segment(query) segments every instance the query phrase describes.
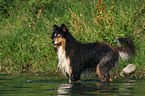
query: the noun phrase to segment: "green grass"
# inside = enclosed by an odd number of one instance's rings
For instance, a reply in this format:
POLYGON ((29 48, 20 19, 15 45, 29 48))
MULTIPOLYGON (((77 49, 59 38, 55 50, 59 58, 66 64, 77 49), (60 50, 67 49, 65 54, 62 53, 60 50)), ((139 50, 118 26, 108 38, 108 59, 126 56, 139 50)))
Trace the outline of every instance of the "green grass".
POLYGON ((76 38, 82 42, 105 42, 111 44, 112 46, 116 46, 116 44, 112 42, 116 39, 114 38, 125 37, 130 37, 134 42, 136 47, 137 53, 133 58, 125 63, 121 61, 118 67, 119 70, 125 67, 127 64, 132 63, 136 65, 137 67, 136 73, 144 72, 145 68, 145 59, 144 61, 145 55, 145 7, 144 0, 102 0, 102 2, 95 0, 11 0, 7 1, 0 1, 0 61, 0 71, 7 73, 20 73, 25 71, 37 73, 36 72, 57 72, 57 62, 58 64, 57 56, 55 52, 51 43, 51 38, 50 38, 52 31, 52 27, 54 24, 61 25, 62 23, 66 24, 69 30, 76 38))

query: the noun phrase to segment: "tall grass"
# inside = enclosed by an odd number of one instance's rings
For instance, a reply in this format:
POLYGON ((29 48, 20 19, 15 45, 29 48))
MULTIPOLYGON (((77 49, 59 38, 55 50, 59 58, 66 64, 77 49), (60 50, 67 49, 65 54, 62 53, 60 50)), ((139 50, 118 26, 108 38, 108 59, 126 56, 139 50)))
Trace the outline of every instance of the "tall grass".
POLYGON ((1 11, 0 37, 0 71, 7 73, 20 73, 25 71, 34 72, 57 72, 57 57, 53 48, 50 37, 52 32, 52 26, 55 24, 60 25, 63 23, 67 25, 69 30, 76 38, 82 42, 105 42, 110 44, 113 46, 117 46, 113 42, 116 38, 123 37, 130 37, 135 44, 137 52, 133 59, 124 63, 122 60, 119 65, 119 69, 121 69, 127 65, 127 64, 132 63, 136 64, 137 68, 136 72, 143 72, 145 68, 145 34, 145 6, 143 0, 110 0, 112 1, 106 0, 47 0, 12 0, 10 1, 1 1, 1 11))

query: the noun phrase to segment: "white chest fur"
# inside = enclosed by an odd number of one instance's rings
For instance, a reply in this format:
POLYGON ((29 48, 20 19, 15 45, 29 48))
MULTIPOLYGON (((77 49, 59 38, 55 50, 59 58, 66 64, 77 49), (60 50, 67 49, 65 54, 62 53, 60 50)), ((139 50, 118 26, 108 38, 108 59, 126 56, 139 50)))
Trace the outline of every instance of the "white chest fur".
POLYGON ((71 68, 70 70, 70 60, 67 56, 66 58, 66 53, 64 49, 60 46, 58 49, 58 52, 57 52, 59 63, 58 64, 58 68, 60 68, 60 70, 64 73, 62 74, 66 76, 66 72, 69 76, 71 75, 70 72, 71 68))

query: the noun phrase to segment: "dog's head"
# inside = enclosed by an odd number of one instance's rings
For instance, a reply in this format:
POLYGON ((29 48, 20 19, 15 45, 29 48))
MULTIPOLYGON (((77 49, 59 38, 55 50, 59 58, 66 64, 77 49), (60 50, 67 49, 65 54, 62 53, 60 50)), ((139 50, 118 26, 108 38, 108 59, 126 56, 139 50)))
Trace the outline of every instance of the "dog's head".
POLYGON ((59 46, 65 47, 65 41, 66 41, 65 37, 67 30, 66 26, 63 24, 62 23, 61 27, 60 27, 56 25, 53 26, 53 32, 51 37, 52 41, 52 44, 54 44, 54 48, 56 48, 61 47, 59 46))

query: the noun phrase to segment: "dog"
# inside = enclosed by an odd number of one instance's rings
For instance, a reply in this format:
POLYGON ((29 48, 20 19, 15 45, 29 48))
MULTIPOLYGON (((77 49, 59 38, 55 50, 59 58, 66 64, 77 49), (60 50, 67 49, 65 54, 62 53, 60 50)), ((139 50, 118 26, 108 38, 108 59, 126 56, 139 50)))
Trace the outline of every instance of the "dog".
POLYGON ((109 73, 112 68, 117 66, 120 59, 120 57, 126 59, 130 58, 135 52, 135 47, 133 43, 130 38, 120 38, 116 41, 127 45, 123 47, 112 47, 112 46, 102 42, 88 43, 83 43, 79 41, 74 37, 72 35, 64 24, 63 23, 60 27, 56 25, 53 26, 53 31, 51 37, 52 41, 52 45, 53 44, 58 56, 58 60, 59 60, 58 66, 64 75, 69 77, 69 82, 76 82, 80 81, 81 74, 86 71, 88 70, 92 72, 96 72, 101 79, 101 81, 111 81, 111 79, 109 73))

